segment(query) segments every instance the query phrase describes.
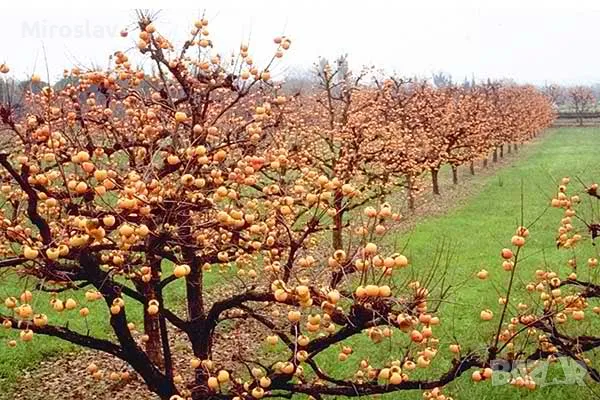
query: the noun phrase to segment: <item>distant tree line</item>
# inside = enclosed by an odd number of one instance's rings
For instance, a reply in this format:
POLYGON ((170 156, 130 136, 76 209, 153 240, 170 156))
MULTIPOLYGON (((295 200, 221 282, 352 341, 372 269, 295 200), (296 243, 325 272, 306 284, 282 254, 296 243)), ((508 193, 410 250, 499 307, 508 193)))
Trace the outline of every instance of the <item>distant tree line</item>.
POLYGON ((600 96, 600 85, 586 86, 581 85, 571 86, 563 86, 555 84, 547 84, 541 90, 548 96, 559 112, 569 112, 575 114, 579 126, 583 126, 584 119, 586 114, 592 113, 597 111, 597 100, 600 96))

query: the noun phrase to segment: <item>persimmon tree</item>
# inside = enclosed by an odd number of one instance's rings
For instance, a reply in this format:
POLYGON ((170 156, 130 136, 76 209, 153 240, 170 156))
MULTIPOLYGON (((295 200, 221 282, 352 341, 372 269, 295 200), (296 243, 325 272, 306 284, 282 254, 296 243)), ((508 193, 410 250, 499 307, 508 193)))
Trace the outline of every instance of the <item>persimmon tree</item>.
POLYGON ((564 103, 566 94, 564 88, 559 85, 555 84, 549 84, 542 87, 542 92, 549 98, 553 105, 557 108, 564 103))
POLYGON ((293 96, 294 112, 286 114, 284 128, 289 139, 290 156, 298 168, 307 167, 316 169, 326 178, 339 184, 334 193, 332 215, 332 245, 335 250, 344 248, 345 215, 375 199, 383 199, 394 187, 402 176, 400 165, 396 161, 399 155, 392 143, 400 140, 394 129, 396 120, 391 118, 382 99, 383 92, 370 82, 372 70, 367 67, 355 74, 350 70, 346 56, 342 56, 332 63, 322 58, 315 66, 317 85, 302 96, 293 96))
POLYGON ((528 85, 523 87, 521 92, 522 100, 518 103, 522 105, 520 113, 522 116, 520 123, 521 124, 518 131, 520 134, 515 137, 512 142, 516 150, 516 144, 521 144, 536 137, 544 129, 550 126, 556 117, 556 113, 549 97, 532 86, 528 85))
POLYGON ((384 79, 374 80, 381 94, 379 101, 383 110, 384 123, 390 133, 386 146, 386 156, 380 159, 385 162, 385 170, 392 171, 399 177, 403 175, 404 180, 396 179, 395 186, 405 186, 409 210, 415 208, 415 195, 423 186, 420 177, 427 168, 426 160, 427 137, 424 132, 421 118, 417 118, 424 107, 422 92, 423 88, 419 82, 392 75, 384 79))
POLYGON ((583 126, 583 117, 585 113, 590 111, 595 108, 596 100, 593 93, 592 89, 588 87, 584 86, 575 86, 567 89, 567 93, 568 101, 577 116, 579 126, 583 126))
MULTIPOLYGON (((397 104, 395 112, 398 116, 396 130, 400 137, 406 138, 401 143, 411 143, 417 145, 409 148, 416 151, 411 152, 409 156, 420 167, 416 170, 409 171, 414 175, 427 170, 431 170, 434 187, 434 193, 440 193, 437 184, 437 169, 442 163, 443 155, 439 154, 437 146, 443 139, 436 137, 443 123, 444 117, 448 115, 447 105, 441 93, 427 83, 414 81, 410 83, 405 90, 408 94, 406 100, 397 104)), ((396 98, 403 98, 396 94, 396 98)))
POLYGON ((477 157, 485 152, 490 143, 487 130, 493 115, 487 111, 489 104, 476 87, 467 89, 450 85, 442 88, 434 88, 426 83, 422 83, 415 88, 417 92, 408 106, 411 118, 407 120, 410 125, 409 130, 415 130, 422 143, 420 148, 422 163, 431 174, 433 193, 440 194, 438 174, 443 164, 450 164, 453 172, 453 181, 457 183, 457 170, 458 166, 477 157))

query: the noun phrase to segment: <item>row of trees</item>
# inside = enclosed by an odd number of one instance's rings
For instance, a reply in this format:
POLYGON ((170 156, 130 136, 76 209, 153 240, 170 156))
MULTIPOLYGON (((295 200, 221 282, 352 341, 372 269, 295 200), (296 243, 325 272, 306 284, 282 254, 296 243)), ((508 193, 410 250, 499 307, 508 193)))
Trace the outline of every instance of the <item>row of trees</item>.
MULTIPOLYGON (((438 88, 424 81, 408 80, 397 77, 382 77, 367 68, 355 74, 348 67, 346 57, 341 57, 332 65, 324 59, 315 66, 316 82, 299 96, 293 97, 288 106, 294 110, 286 114, 280 129, 288 136, 289 155, 303 165, 315 168, 329 179, 353 183, 366 200, 384 197, 397 187, 402 186, 408 190, 408 206, 413 209, 415 192, 422 188, 422 178, 426 173, 431 175, 434 194, 440 194, 438 175, 443 165, 449 164, 452 168, 454 184, 458 183, 458 167, 467 164, 474 175, 474 162, 482 160, 486 163, 491 153, 494 161, 520 144, 530 139, 551 123, 555 115, 547 97, 531 86, 504 85, 490 82, 480 85, 458 86, 448 83, 438 88)), ((343 194, 340 188, 336 193, 334 201, 336 212, 336 233, 341 230, 344 214, 354 208, 342 200, 343 194)), ((334 236, 334 248, 340 248, 342 239, 334 236)), ((353 202, 355 207, 364 203, 353 202)))
MULTIPOLYGON (((400 217, 384 199, 398 184, 416 188, 418 178, 427 171, 435 178, 442 164, 457 166, 478 160, 506 145, 525 142, 547 126, 553 115, 547 98, 531 87, 488 84, 468 88, 441 87, 365 72, 351 74, 344 61, 318 64, 319 86, 310 92, 290 95, 271 81, 270 69, 292 44, 287 37, 276 37, 273 60, 264 68, 257 68, 245 44, 231 63, 212 53, 206 19, 196 21, 190 37, 179 50, 161 35, 147 15, 140 15, 137 47, 155 66, 155 75, 134 69, 125 53, 117 52, 113 68, 106 71, 70 71, 65 87, 26 91, 20 111, 7 102, 0 106, 1 135, 6 141, 0 154, 2 205, 0 224, 0 269, 25 278, 19 291, 6 298, 2 325, 20 331, 21 341, 47 334, 124 359, 162 399, 247 399, 303 393, 318 399, 328 395, 360 396, 421 388, 441 397, 440 387, 474 366, 487 378, 491 360, 504 354, 496 345, 487 355, 451 348, 457 359, 446 373, 426 379, 414 378, 413 368, 431 368, 443 341, 437 309, 449 292, 443 280, 406 272, 408 257, 382 245, 382 238, 400 217), (343 343, 353 336, 367 334, 374 346, 392 334, 406 339, 387 364, 373 365, 364 359, 353 378, 331 376, 317 361, 322 352, 340 346, 346 356, 353 351, 343 343), (267 343, 282 345, 276 361, 215 359, 212 351, 223 325, 230 319, 253 321, 263 327, 267 343), (90 311, 85 302, 103 301, 111 339, 55 323, 55 316, 79 308, 78 318, 87 318, 90 311), (178 348, 170 345, 168 323, 189 338, 193 376, 182 377, 173 364, 178 348), (215 293, 209 302, 204 289, 206 275, 214 268, 231 271, 233 292, 215 293), (179 279, 185 281, 185 311, 165 301, 164 291, 179 279), (45 292, 51 292, 52 315, 42 314, 36 306, 45 292), (143 314, 143 336, 131 330, 131 316, 137 309, 143 314)), ((499 329, 507 322, 503 312, 499 329)))

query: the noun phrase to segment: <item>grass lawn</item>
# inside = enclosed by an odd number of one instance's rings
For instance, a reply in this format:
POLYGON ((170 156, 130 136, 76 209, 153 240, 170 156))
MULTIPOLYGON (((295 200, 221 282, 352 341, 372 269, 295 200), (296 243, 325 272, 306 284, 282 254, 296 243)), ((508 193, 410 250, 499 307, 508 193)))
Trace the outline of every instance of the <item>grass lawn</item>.
MULTIPOLYGON (((560 265, 560 272, 567 272, 566 260, 573 254, 564 250, 557 250, 554 244, 556 230, 562 216, 561 210, 546 209, 559 181, 562 176, 578 177, 588 184, 599 177, 598 151, 600 147, 600 128, 563 128, 549 130, 539 144, 525 146, 514 165, 502 169, 495 175, 487 178, 482 191, 464 204, 443 216, 426 218, 410 231, 391 238, 400 249, 408 242, 407 251, 413 272, 424 275, 431 267, 436 249, 443 243, 451 249, 452 257, 449 266, 449 279, 456 285, 462 285, 441 309, 442 325, 436 329, 448 332, 439 336, 449 338, 453 331, 464 349, 473 349, 489 341, 495 330, 501 310, 496 292, 507 285, 509 274, 501 269, 500 248, 510 245, 510 239, 520 222, 522 186, 525 226, 542 216, 530 230, 531 234, 524 251, 524 260, 517 275, 523 277, 514 284, 522 288, 532 276, 532 272, 546 264, 560 265), (485 308, 493 309, 495 316, 493 323, 480 323, 479 311, 485 308), (490 271, 490 279, 481 282, 473 277, 482 267, 490 271)), ((459 399, 493 399, 520 398, 537 399, 552 398, 579 399, 596 397, 588 387, 572 385, 547 386, 531 392, 508 385, 492 387, 490 382, 473 384, 468 373, 446 387, 445 393, 459 399)), ((399 358, 401 348, 394 344, 406 340, 399 338, 382 342, 379 349, 373 347, 365 334, 351 340, 355 353, 343 364, 337 360, 338 348, 328 350, 320 356, 320 363, 330 376, 348 377, 355 371, 359 359, 368 358, 376 367, 386 360, 399 358)), ((384 395, 386 399, 421 399, 422 394, 418 391, 384 395)), ((439 371, 446 369, 451 358, 446 342, 440 344, 439 356, 444 360, 439 371)), ((598 250, 585 246, 579 250, 581 259, 585 260, 598 250)), ((587 278, 588 272, 584 266, 579 272, 580 278, 587 278)), ((573 178, 571 184, 580 190, 582 186, 573 178)), ((600 392, 600 386, 591 387, 596 392, 600 392)), ((559 374, 555 368, 549 374, 559 374)), ((437 358, 434 363, 441 364, 437 358)))

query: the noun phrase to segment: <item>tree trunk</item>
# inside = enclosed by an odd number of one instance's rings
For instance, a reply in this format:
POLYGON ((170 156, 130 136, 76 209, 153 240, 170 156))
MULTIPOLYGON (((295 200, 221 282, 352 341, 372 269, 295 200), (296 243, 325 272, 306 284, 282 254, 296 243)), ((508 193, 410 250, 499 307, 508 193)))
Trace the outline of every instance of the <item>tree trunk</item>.
POLYGON ((406 176, 407 186, 407 201, 409 210, 414 210, 415 206, 415 198, 413 186, 413 179, 411 174, 407 174, 406 176))
MULTIPOLYGON (((186 261, 190 266, 190 272, 186 277, 186 300, 188 307, 188 320, 198 324, 197 329, 186 332, 190 340, 194 356, 201 360, 206 360, 210 358, 213 341, 214 325, 210 325, 205 322, 206 315, 204 307, 202 259, 197 256, 192 248, 186 247, 183 252, 186 261)), ((192 399, 209 399, 212 392, 208 387, 208 381, 209 375, 205 368, 201 367, 195 369, 195 383, 192 393, 192 399)))
POLYGON ((166 320, 164 313, 162 310, 164 305, 164 299, 160 290, 158 293, 158 298, 160 311, 158 320, 159 322, 159 330, 161 339, 164 368, 165 374, 168 380, 173 381, 173 365, 171 349, 169 341, 166 320))
POLYGON ((514 151, 517 152, 518 152, 518 144, 516 143, 514 143, 513 146, 514 151))
POLYGON ((200 319, 204 317, 203 288, 203 272, 199 257, 196 256, 194 250, 187 248, 184 251, 184 256, 187 262, 190 266, 190 272, 186 277, 186 298, 188 319, 192 321, 200 319))
POLYGON ((471 161, 469 166, 469 170, 471 175, 475 175, 475 168, 474 161, 471 161))
MULTIPOLYGON (((144 317, 144 334, 148 336, 148 340, 145 344, 145 351, 152 362, 157 365, 163 365, 163 360, 161 351, 160 328, 159 319, 154 316, 150 316, 147 312, 148 304, 145 304, 144 317)), ((148 299, 152 299, 152 297, 145 297, 148 299)))
POLYGON ((332 231, 332 238, 333 246, 334 250, 339 250, 343 248, 343 195, 340 190, 336 190, 334 200, 334 206, 336 213, 334 217, 334 227, 332 231))
POLYGON ((500 145, 500 155, 499 153, 500 158, 503 158, 504 156, 504 145, 502 145, 504 144, 500 145))
MULTIPOLYGON (((137 344, 128 329, 126 312, 124 309, 119 313, 110 316, 110 324, 115 335, 121 347, 121 354, 119 357, 129 364, 142 378, 150 390, 158 395, 161 399, 166 400, 170 399, 174 395, 179 394, 177 389, 174 384, 173 380, 162 374, 158 367, 150 361, 147 355, 137 344)), ((119 286, 113 282, 106 272, 102 271, 96 263, 95 259, 85 253, 80 256, 80 264, 86 273, 86 276, 96 289, 100 291, 103 295, 106 305, 110 307, 116 299, 121 296, 121 290, 119 286)))
POLYGON ((507 144, 507 154, 511 154, 512 148, 511 144, 509 144, 511 143, 507 144))
POLYGON ((434 194, 439 195, 440 193, 439 187, 438 174, 439 170, 434 168, 432 168, 431 171, 432 180, 433 192, 434 194))
MULTIPOLYGON (((213 334, 213 328, 202 324, 198 331, 194 331, 189 336, 192 346, 194 356, 201 360, 206 360, 210 358, 213 334)), ((195 384, 192 390, 192 399, 197 400, 210 398, 211 394, 215 394, 208 388, 208 379, 210 376, 207 370, 203 367, 195 368, 195 384)))
POLYGON ((143 324, 144 334, 147 336, 148 340, 144 342, 144 349, 148 357, 156 366, 163 366, 163 361, 161 349, 161 343, 159 319, 155 316, 151 316, 147 311, 149 304, 147 302, 157 297, 153 286, 159 275, 152 270, 151 274, 152 274, 151 282, 146 283, 141 281, 136 281, 135 284, 138 291, 144 294, 145 301, 144 305, 143 324))
POLYGON ((487 168, 488 164, 488 160, 487 157, 483 159, 483 168, 487 168))
POLYGON ((453 184, 456 185, 458 184, 458 166, 453 165, 451 166, 452 172, 452 176, 453 184))
POLYGON ((495 148, 493 154, 493 159, 492 157, 493 162, 497 162, 498 160, 498 148, 495 148))

